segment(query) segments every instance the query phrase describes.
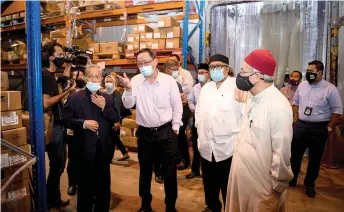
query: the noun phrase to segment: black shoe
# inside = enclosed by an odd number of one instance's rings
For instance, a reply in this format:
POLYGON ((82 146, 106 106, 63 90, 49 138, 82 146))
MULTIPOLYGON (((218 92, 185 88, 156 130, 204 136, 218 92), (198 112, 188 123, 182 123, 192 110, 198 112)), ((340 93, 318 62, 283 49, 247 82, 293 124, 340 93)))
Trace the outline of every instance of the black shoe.
POLYGON ((293 180, 289 182, 289 186, 291 187, 295 187, 297 184, 297 182, 293 180))
POLYGON ((119 161, 124 161, 130 158, 129 152, 128 154, 127 152, 126 154, 122 156, 123 157, 117 160, 119 161))
POLYGON ((166 207, 166 212, 176 212, 178 211, 174 208, 171 209, 167 208, 166 207))
POLYGON ((181 162, 176 165, 178 171, 179 170, 184 170, 186 168, 185 163, 184 159, 183 161, 182 159, 181 162))
POLYGON ((207 208, 206 207, 204 211, 201 212, 212 212, 208 207, 207 208))
POLYGON ((61 207, 65 207, 69 205, 70 204, 70 200, 68 199, 66 200, 61 200, 61 204, 60 205, 61 207))
POLYGON ((155 181, 160 184, 163 184, 164 182, 164 180, 162 176, 155 176, 155 181))
POLYGON ((201 175, 198 173, 193 172, 189 173, 187 176, 186 174, 186 179, 191 179, 195 177, 199 177, 201 175))
POLYGON ((316 193, 314 189, 315 188, 309 187, 304 188, 306 189, 306 193, 308 197, 313 198, 316 196, 316 193))
POLYGON ((76 194, 77 190, 77 189, 76 185, 71 185, 73 186, 69 186, 68 191, 68 195, 73 196, 76 194))
POLYGON ((152 212, 152 208, 150 207, 146 208, 141 208, 136 212, 152 212))

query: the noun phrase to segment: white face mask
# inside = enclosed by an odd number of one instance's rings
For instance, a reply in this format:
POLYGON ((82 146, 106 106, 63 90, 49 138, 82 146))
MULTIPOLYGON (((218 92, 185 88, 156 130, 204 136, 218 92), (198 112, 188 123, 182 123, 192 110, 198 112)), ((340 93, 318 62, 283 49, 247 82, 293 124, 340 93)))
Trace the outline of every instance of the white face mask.
POLYGON ((153 67, 150 65, 146 66, 144 66, 139 68, 141 74, 145 77, 147 77, 152 76, 153 72, 153 67))
POLYGON ((100 83, 89 82, 88 81, 86 86, 90 92, 95 93, 101 88, 100 83))
POLYGON ((112 83, 105 83, 105 87, 106 87, 108 93, 112 93, 112 92, 114 88, 114 84, 112 83))
POLYGON ((172 77, 175 79, 177 79, 179 75, 179 71, 173 71, 172 73, 172 77))

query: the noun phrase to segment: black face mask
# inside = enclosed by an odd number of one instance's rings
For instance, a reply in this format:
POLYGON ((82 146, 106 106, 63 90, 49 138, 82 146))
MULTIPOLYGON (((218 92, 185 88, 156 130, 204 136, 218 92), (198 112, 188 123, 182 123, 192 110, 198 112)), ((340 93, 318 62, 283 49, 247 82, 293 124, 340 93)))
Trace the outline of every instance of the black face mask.
POLYGON ((245 77, 244 77, 239 74, 238 73, 236 80, 236 82, 237 88, 243 91, 248 91, 254 87, 254 84, 251 83, 249 79, 249 76, 245 77))
POLYGON ((60 58, 55 57, 55 60, 54 58, 53 63, 57 66, 55 67, 61 68, 65 62, 65 58, 64 57, 60 58))
POLYGON ((86 86, 86 82, 83 80, 77 79, 79 80, 75 80, 76 86, 78 88, 84 88, 86 86))
POLYGON ((317 73, 310 72, 306 72, 306 80, 310 83, 314 83, 312 82, 316 81, 317 75, 317 73))

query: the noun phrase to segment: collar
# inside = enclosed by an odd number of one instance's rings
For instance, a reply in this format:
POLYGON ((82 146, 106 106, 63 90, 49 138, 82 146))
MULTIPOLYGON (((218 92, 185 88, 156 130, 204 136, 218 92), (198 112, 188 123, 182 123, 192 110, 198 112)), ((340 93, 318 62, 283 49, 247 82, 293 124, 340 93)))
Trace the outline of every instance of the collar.
MULTIPOLYGON (((153 84, 157 82, 160 83, 161 81, 161 77, 162 73, 157 69, 158 73, 157 77, 154 82, 153 84)), ((140 73, 141 77, 141 83, 148 80, 147 79, 146 77, 145 77, 141 74, 140 73)))
POLYGON ((260 92, 260 93, 255 96, 254 97, 251 93, 252 98, 252 102, 257 102, 257 104, 260 100, 261 99, 267 94, 275 87, 273 83, 272 85, 271 85, 264 90, 260 92))
POLYGON ((312 85, 308 83, 310 87, 314 87, 315 88, 319 87, 323 84, 324 80, 325 79, 321 79, 317 84, 313 85, 312 85))
MULTIPOLYGON (((89 96, 93 93, 87 88, 83 89, 85 90, 87 95, 89 96)), ((97 94, 99 95, 101 93, 99 89, 96 93, 97 94)))

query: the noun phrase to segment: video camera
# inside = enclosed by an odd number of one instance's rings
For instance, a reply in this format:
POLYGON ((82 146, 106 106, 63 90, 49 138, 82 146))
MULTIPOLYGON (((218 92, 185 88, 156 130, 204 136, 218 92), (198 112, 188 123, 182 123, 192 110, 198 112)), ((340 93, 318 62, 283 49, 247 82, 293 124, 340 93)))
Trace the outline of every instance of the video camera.
POLYGON ((67 58, 64 60, 68 63, 72 63, 73 65, 77 67, 81 66, 84 67, 87 65, 88 60, 88 56, 92 56, 93 54, 93 52, 88 50, 81 49, 77 46, 74 45, 70 48, 65 47, 65 51, 67 55, 71 55, 70 58, 65 57, 67 58))

